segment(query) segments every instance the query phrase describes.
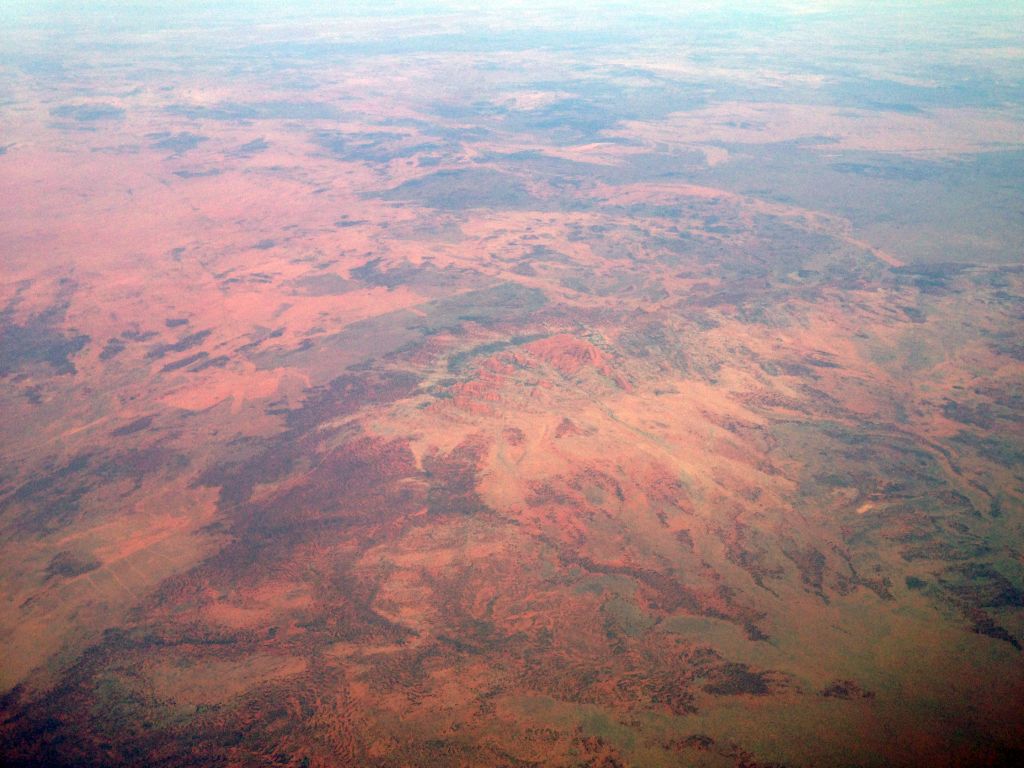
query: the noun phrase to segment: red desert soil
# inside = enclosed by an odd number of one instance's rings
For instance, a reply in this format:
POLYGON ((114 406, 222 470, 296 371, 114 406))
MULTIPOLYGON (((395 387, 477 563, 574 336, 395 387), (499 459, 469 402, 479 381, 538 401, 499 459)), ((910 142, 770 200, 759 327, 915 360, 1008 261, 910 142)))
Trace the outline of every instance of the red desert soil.
MULTIPOLYGON (((0 65, 0 412, 0 763, 15 765, 565 766, 998 765, 1024 749, 1019 713, 1024 702, 1024 407, 1019 224, 997 218, 1021 206, 1009 183, 1022 142, 1019 116, 1010 107, 873 107, 859 90, 800 70, 799 36, 766 43, 764 29, 742 28, 790 65, 704 64, 653 28, 644 40, 517 50, 516 24, 491 15, 487 46, 460 42, 461 15, 219 26, 203 15, 150 35, 73 25, 62 70, 46 69, 47 25, 0 34, 22 63, 0 65)), ((877 68, 900 63, 908 101, 926 89, 895 43, 882 63, 856 58, 856 81, 875 94, 877 68)), ((1018 43, 962 48, 1001 72, 1018 43)), ((929 57, 935 82, 953 77, 929 57)))

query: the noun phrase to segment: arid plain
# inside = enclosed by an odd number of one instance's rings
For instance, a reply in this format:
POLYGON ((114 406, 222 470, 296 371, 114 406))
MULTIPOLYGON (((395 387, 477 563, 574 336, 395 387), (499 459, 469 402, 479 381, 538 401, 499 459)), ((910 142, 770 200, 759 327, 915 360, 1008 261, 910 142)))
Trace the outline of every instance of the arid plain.
POLYGON ((691 12, 612 13, 526 5, 515 13, 401 7, 386 14, 268 10, 252 15, 53 11, 17 16, 0 35, 0 749, 4 765, 567 766, 1012 765, 1024 748, 1024 81, 1021 11, 997 4, 971 15, 930 3, 899 12, 828 3, 738 14, 713 4, 691 12))

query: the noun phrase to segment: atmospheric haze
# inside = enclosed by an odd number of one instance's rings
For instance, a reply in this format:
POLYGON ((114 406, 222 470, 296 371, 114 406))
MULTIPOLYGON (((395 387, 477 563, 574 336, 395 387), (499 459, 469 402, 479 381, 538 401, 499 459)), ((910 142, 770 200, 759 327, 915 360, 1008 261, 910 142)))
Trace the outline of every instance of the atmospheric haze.
POLYGON ((582 767, 1002 766, 1024 758, 1024 5, 1009 2, 507 3, 481 11, 469 3, 242 3, 14 2, 0 7, 0 761, 4 766, 582 767))

